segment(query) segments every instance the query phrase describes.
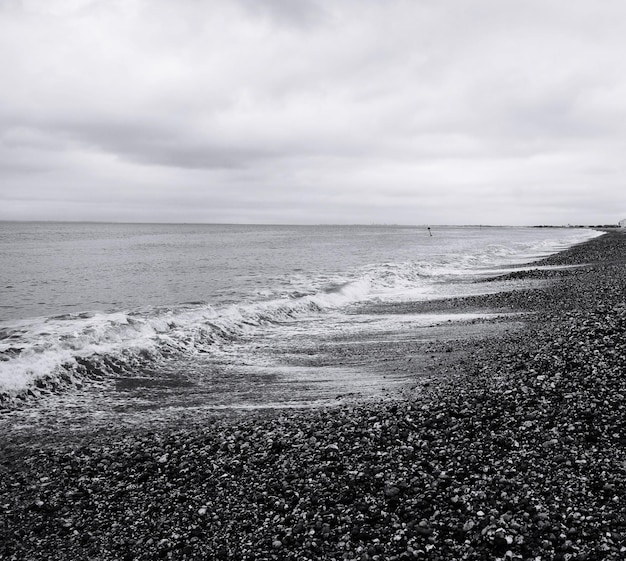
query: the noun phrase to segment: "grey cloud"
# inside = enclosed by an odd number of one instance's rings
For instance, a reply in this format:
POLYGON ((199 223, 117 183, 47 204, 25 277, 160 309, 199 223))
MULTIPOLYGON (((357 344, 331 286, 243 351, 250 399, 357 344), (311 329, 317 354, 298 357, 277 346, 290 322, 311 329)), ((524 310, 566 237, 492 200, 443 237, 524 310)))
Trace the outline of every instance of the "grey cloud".
POLYGON ((98 150, 116 155, 120 158, 139 163, 178 168, 201 169, 228 168, 239 168, 251 165, 254 161, 272 156, 271 151, 260 146, 235 145, 231 146, 209 139, 204 141, 186 136, 179 130, 147 125, 131 125, 124 123, 102 122, 81 123, 65 129, 65 133, 79 144, 90 146, 98 150))
MULTIPOLYGON (((148 0, 59 2, 0 3, 0 80, 9 86, 0 90, 0 199, 24 192, 78 201, 71 211, 97 215, 97 201, 110 201, 101 212, 143 219, 153 211, 155 219, 181 219, 184 215, 205 220, 317 220, 401 222, 463 219, 463 209, 472 208, 481 221, 530 219, 545 202, 583 216, 591 207, 598 216, 612 212, 623 172, 621 148, 626 140, 623 97, 626 92, 626 66, 621 54, 626 46, 626 7, 610 0, 601 11, 588 1, 503 3, 495 0, 446 2, 287 0, 220 2, 148 0), (588 204, 592 192, 603 195, 595 207, 588 204), (574 196, 561 187, 565 184, 585 196, 574 196), (196 208, 214 208, 214 215, 203 213, 196 208), (588 170, 615 170, 604 174, 588 170)), ((62 205, 48 205, 60 214, 62 205)))
POLYGON ((303 0, 296 2, 292 0, 267 0, 263 2, 259 2, 254 0, 238 0, 242 5, 254 15, 264 16, 269 18, 278 25, 286 24, 306 28, 323 22, 328 16, 328 11, 321 3, 314 0, 303 0))

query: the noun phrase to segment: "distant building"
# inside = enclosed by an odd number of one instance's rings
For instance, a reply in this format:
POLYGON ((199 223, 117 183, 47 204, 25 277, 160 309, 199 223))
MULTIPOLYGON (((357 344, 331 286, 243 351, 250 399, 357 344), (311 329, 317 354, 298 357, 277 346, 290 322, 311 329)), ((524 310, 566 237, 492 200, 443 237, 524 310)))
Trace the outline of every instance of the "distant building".
POLYGON ((619 222, 619 226, 622 228, 626 228, 626 219, 624 219, 619 222))

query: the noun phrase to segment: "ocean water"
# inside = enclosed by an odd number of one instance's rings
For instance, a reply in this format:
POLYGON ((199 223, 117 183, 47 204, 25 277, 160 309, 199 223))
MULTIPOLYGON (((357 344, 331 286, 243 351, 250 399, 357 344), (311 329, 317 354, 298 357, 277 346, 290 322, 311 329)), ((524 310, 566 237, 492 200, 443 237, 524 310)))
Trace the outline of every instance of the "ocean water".
MULTIPOLYGON (((5 404, 20 396, 30 403, 66 393, 76 396, 88 393, 124 396, 137 406, 165 406, 258 407, 278 403, 309 403, 320 399, 320 392, 305 389, 327 387, 329 396, 357 374, 352 369, 334 369, 311 359, 306 369, 300 356, 298 369, 289 358, 306 346, 314 356, 315 342, 436 325, 451 318, 372 316, 353 313, 358 307, 380 302, 438 298, 494 289, 471 282, 480 276, 520 266, 601 234, 587 229, 560 229, 473 227, 431 227, 432 236, 425 227, 371 226, 274 226, 47 223, 0 223, 0 394, 5 404)), ((370 392, 380 391, 378 381, 370 392)), ((367 388, 367 379, 357 382, 367 388)))

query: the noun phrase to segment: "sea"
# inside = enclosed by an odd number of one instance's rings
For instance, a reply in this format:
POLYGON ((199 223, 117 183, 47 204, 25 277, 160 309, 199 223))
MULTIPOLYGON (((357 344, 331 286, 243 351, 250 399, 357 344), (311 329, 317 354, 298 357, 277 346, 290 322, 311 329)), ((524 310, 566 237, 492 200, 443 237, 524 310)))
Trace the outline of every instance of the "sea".
POLYGON ((384 394, 393 383, 372 364, 342 363, 332 346, 389 340, 400 333, 426 336, 442 324, 471 320, 471 314, 426 314, 366 313, 372 306, 516 289, 512 282, 476 283, 482 278, 533 266, 531 262, 602 234, 587 228, 559 228, 450 226, 324 226, 197 224, 141 224, 0 222, 0 408, 32 411, 43 406, 111 418, 131 412, 176 412, 287 407, 311 407, 384 394))

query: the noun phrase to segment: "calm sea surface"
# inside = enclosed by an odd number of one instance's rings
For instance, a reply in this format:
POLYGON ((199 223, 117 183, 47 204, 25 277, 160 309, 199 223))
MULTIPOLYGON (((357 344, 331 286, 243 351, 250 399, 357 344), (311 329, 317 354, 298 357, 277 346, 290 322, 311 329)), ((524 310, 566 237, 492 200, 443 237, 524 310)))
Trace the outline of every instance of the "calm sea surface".
POLYGON ((208 396, 216 379, 211 373, 219 370, 223 386, 237 388, 233 367, 280 372, 283 365, 275 358, 285 341, 305 333, 307 338, 332 337, 333 333, 377 329, 373 322, 357 322, 349 312, 356 306, 378 301, 427 299, 479 291, 471 281, 498 268, 521 265, 599 234, 590 230, 518 228, 432 227, 432 237, 425 227, 183 225, 51 223, 0 223, 0 393, 13 396, 30 388, 38 395, 69 387, 73 391, 92 380, 153 380, 160 376, 196 384, 201 377, 208 396))

